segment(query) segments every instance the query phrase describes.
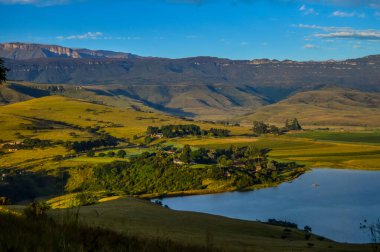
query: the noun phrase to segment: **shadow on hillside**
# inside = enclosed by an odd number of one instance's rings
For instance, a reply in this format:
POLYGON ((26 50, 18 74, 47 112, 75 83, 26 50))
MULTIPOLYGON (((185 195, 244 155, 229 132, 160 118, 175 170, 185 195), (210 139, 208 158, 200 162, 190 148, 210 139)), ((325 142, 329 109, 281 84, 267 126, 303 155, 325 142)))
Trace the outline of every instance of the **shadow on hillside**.
POLYGON ((20 171, 6 171, 2 170, 0 173, 0 196, 4 196, 9 198, 13 204, 24 202, 28 202, 32 201, 37 198, 47 196, 54 195, 58 195, 63 193, 62 191, 67 180, 67 176, 65 172, 60 172, 56 175, 52 175, 45 172, 33 172, 18 170, 20 171))
POLYGON ((9 88, 14 90, 20 93, 31 96, 31 97, 38 98, 51 95, 50 94, 49 91, 37 89, 32 87, 28 87, 26 86, 13 83, 10 83, 12 84, 8 85, 9 88))

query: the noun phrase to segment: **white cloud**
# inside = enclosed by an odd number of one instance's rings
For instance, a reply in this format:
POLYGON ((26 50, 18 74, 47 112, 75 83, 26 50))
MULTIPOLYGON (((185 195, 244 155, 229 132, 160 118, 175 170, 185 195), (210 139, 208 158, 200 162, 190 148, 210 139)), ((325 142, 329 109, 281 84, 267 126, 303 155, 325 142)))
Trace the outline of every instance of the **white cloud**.
POLYGON ((317 33, 312 35, 315 37, 329 39, 337 38, 344 39, 370 40, 380 40, 380 30, 376 30, 372 29, 361 30, 355 29, 351 27, 345 27, 323 26, 311 25, 299 24, 297 27, 301 28, 310 29, 320 30, 326 32, 324 33, 317 33))
POLYGON ((358 13, 355 11, 351 12, 347 12, 339 11, 340 10, 333 12, 331 15, 335 17, 340 17, 344 18, 345 17, 355 17, 364 18, 367 16, 363 13, 358 13))
POLYGON ((101 38, 103 39, 108 37, 102 37, 103 35, 103 33, 101 32, 88 32, 83 34, 78 35, 60 36, 55 37, 60 40, 84 40, 91 39, 95 40, 101 38))
POLYGON ((120 36, 103 36, 105 35, 101 32, 85 32, 87 33, 77 35, 61 36, 57 36, 56 39, 61 40, 137 40, 141 39, 140 37, 136 36, 130 36, 126 37, 120 36))
POLYGON ((299 24, 295 27, 309 29, 313 29, 327 31, 335 31, 340 30, 338 31, 345 30, 352 30, 352 28, 350 27, 344 27, 326 26, 310 25, 304 24, 299 24))
POLYGON ((341 31, 324 34, 315 34, 316 37, 325 38, 334 38, 351 39, 370 40, 380 40, 380 30, 353 30, 351 31, 341 31))
POLYGON ((305 15, 317 15, 320 14, 313 9, 315 8, 309 8, 305 5, 303 5, 299 8, 299 12, 300 11, 305 15))
POLYGON ((378 17, 380 17, 380 12, 375 12, 374 15, 378 17))
POLYGON ((303 47, 303 48, 308 49, 312 49, 317 48, 317 46, 312 44, 305 44, 303 47))

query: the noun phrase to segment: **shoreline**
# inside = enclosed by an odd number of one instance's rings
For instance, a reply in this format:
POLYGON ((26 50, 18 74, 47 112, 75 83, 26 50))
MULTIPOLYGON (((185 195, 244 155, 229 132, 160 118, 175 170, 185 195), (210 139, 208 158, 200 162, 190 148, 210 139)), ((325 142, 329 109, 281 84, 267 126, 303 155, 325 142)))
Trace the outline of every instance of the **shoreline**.
POLYGON ((291 182, 296 179, 308 172, 312 171, 312 168, 304 168, 305 170, 304 172, 291 177, 287 179, 275 182, 264 184, 258 184, 247 187, 242 189, 238 189, 235 187, 229 187, 224 190, 223 189, 217 190, 210 190, 204 189, 196 190, 180 191, 170 192, 163 194, 158 193, 156 194, 130 195, 127 196, 143 199, 149 200, 165 198, 190 196, 218 194, 232 192, 245 192, 258 190, 266 188, 276 187, 282 184, 287 182, 291 182))

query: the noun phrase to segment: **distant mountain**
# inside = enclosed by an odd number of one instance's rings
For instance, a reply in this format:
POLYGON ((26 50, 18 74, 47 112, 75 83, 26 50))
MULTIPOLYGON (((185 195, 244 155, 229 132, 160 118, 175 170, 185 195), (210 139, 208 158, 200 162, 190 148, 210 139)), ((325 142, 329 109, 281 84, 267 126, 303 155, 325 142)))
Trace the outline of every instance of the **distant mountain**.
POLYGON ((361 92, 356 90, 337 88, 324 88, 319 90, 300 92, 286 99, 274 104, 259 108, 254 112, 241 117, 236 118, 237 121, 250 122, 255 120, 268 122, 282 125, 286 119, 296 117, 301 121, 301 124, 310 125, 320 125, 329 126, 333 125, 358 126, 380 126, 380 93, 361 92))
MULTIPOLYGON (((267 106, 280 102, 299 93, 319 90, 329 86, 357 90, 364 92, 380 92, 380 54, 366 57, 341 61, 313 61, 301 62, 289 60, 280 61, 267 59, 245 60, 233 60, 211 57, 197 57, 177 59, 142 57, 131 54, 103 51, 95 51, 84 49, 73 49, 51 45, 41 45, 20 43, 0 44, 0 57, 4 57, 6 66, 10 69, 7 76, 9 80, 49 84, 66 84, 74 86, 82 86, 96 90, 99 99, 114 96, 128 100, 133 99, 153 108, 176 115, 187 116, 199 119, 218 120, 229 119, 256 111, 262 113, 267 106)), ((241 119, 270 119, 271 117, 254 114, 241 119)), ((10 91, 6 90, 3 96, 4 103, 10 100, 10 91)), ((302 106, 295 107, 292 113, 299 113, 302 106)), ((322 98, 315 101, 321 106, 324 102, 322 98)), ((352 109, 356 106, 345 104, 352 109)), ((17 100, 17 96, 13 96, 13 100, 17 100)), ((323 107, 322 114, 326 111, 323 107)), ((297 100, 297 104, 303 103, 297 100)))
POLYGON ((126 59, 139 57, 133 54, 101 50, 77 49, 73 49, 65 47, 54 45, 35 44, 23 43, 4 43, 0 45, 0 57, 3 58, 17 60, 39 59, 46 58, 69 58, 73 59, 84 58, 119 58, 126 59))
MULTIPOLYGON (((178 59, 129 57, 125 58, 109 58, 114 56, 111 52, 106 55, 86 58, 84 54, 79 58, 70 58, 66 54, 60 53, 65 58, 55 57, 36 58, 25 60, 14 60, 7 56, 6 66, 12 70, 8 73, 8 79, 45 83, 66 83, 87 85, 100 84, 154 85, 166 86, 171 85, 200 85, 221 84, 239 86, 251 86, 261 93, 262 89, 275 100, 283 98, 284 91, 288 96, 289 91, 311 89, 326 85, 332 85, 367 90, 380 90, 380 56, 371 56, 363 58, 341 61, 306 62, 267 60, 232 60, 208 57, 201 57, 178 59), (280 93, 280 97, 275 97, 280 93)), ((76 55, 80 51, 67 51, 69 55, 76 55)))

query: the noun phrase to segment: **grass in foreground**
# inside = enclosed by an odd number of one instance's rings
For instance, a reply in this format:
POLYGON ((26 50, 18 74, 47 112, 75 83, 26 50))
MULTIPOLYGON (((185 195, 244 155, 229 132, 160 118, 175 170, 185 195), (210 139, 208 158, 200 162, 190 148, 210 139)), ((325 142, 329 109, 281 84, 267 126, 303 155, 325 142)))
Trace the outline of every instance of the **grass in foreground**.
POLYGON ((182 251, 217 251, 213 249, 199 246, 180 244, 164 238, 160 239, 153 239, 140 236, 123 235, 114 231, 72 223, 59 224, 53 220, 47 219, 31 219, 10 214, 0 214, 0 251, 71 251, 75 252, 86 251, 169 251, 182 251))
MULTIPOLYGON (((101 227, 134 236, 141 236, 154 239, 169 239, 180 243, 203 247, 222 248, 227 251, 371 251, 371 247, 367 245, 357 245, 336 243, 318 236, 312 235, 307 240, 304 231, 269 225, 259 222, 245 221, 201 213, 176 211, 152 204, 148 201, 131 198, 121 198, 89 206, 80 207, 79 212, 80 222, 96 227, 101 227)), ((56 209, 48 213, 57 220, 64 220, 67 215, 67 209, 56 209)))

